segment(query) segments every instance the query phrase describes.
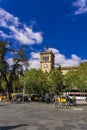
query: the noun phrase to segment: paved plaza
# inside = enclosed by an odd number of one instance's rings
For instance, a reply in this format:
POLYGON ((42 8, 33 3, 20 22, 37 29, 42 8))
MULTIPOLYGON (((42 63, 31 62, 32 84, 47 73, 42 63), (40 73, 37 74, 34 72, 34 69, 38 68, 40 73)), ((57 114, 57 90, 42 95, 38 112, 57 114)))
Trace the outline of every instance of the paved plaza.
POLYGON ((0 130, 87 130, 87 106, 85 105, 78 106, 65 109, 66 108, 61 108, 55 109, 54 104, 50 104, 34 103, 15 104, 13 104, 5 102, 0 102, 0 130))

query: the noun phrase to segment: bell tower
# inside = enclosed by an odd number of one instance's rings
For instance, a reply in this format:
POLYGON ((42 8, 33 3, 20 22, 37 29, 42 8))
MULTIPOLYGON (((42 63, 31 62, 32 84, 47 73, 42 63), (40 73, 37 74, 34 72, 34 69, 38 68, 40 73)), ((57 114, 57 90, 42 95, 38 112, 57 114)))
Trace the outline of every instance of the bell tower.
POLYGON ((44 72, 48 72, 49 73, 54 67, 54 57, 55 57, 52 51, 47 48, 46 47, 45 51, 40 53, 40 69, 44 72))

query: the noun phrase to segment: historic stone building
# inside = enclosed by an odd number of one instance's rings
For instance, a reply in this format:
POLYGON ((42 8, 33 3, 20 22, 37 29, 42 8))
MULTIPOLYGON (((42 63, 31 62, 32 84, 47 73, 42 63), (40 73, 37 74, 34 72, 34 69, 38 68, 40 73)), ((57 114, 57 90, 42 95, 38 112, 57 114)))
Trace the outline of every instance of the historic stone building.
POLYGON ((62 67, 61 69, 64 76, 68 71, 72 69, 76 70, 78 68, 75 66, 70 66, 66 67, 62 67))

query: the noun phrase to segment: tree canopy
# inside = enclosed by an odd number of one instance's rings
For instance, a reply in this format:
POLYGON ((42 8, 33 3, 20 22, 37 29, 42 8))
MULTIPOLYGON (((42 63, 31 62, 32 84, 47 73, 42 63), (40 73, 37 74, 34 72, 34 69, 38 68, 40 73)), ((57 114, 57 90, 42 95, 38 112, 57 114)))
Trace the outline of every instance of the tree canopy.
POLYGON ((10 98, 10 94, 12 91, 12 85, 14 80, 18 79, 18 74, 23 75, 23 66, 27 68, 28 66, 28 64, 25 51, 23 50, 25 49, 20 49, 15 51, 14 49, 11 49, 11 45, 8 43, 1 41, 0 42, 0 69, 1 79, 2 77, 6 85, 6 89, 8 101, 10 98), (11 50, 12 52, 13 50, 14 54, 12 58, 13 58, 13 64, 10 66, 7 62, 5 58, 6 56, 6 54, 9 49, 9 54, 11 50))

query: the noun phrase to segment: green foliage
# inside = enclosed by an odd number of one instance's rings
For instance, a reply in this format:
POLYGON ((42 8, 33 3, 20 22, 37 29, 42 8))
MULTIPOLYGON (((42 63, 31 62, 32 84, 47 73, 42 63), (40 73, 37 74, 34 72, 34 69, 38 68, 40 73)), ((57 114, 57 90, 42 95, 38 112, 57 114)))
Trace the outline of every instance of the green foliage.
POLYGON ((17 49, 15 54, 15 50, 11 49, 10 44, 6 43, 7 42, 0 41, 0 74, 1 74, 0 76, 4 81, 6 84, 6 88, 8 101, 10 98, 10 94, 12 91, 12 89, 13 83, 17 83, 17 82, 19 75, 23 75, 23 68, 24 66, 26 70, 28 66, 28 63, 26 57, 25 50, 23 49, 18 50, 17 52, 17 49), (11 51, 14 52, 13 57, 13 65, 11 66, 7 64, 5 57, 7 53, 7 51, 11 51))
POLYGON ((82 90, 86 90, 87 88, 87 62, 83 62, 85 63, 81 63, 77 68, 78 69, 73 69, 69 71, 68 72, 64 77, 64 81, 65 83, 67 88, 65 88, 69 90, 74 89, 78 89, 82 91, 82 90))
POLYGON ((78 74, 80 78, 80 84, 79 85, 80 89, 84 90, 87 89, 87 62, 83 62, 83 64, 82 62, 78 68, 78 74))
POLYGON ((49 78, 50 82, 51 86, 52 86, 52 90, 53 92, 58 94, 62 92, 63 88, 63 76, 61 70, 61 68, 59 67, 57 68, 56 68, 52 71, 50 75, 50 80, 49 78))
POLYGON ((0 42, 0 73, 1 77, 5 75, 7 73, 8 65, 5 59, 5 56, 7 52, 8 48, 7 47, 8 43, 1 41, 0 42))
POLYGON ((47 82, 47 78, 46 74, 39 70, 33 69, 29 70, 28 70, 25 75, 26 75, 25 78, 26 76, 25 81, 26 79, 25 83, 26 81, 26 87, 28 92, 31 93, 36 93, 34 94, 39 93, 40 93, 40 94, 45 92, 48 88, 46 87, 48 87, 47 82))
POLYGON ((64 77, 64 81, 65 83, 67 88, 66 87, 66 91, 68 89, 69 90, 73 89, 77 87, 78 87, 79 80, 79 76, 77 72, 78 71, 74 71, 73 69, 69 71, 68 72, 64 77))

